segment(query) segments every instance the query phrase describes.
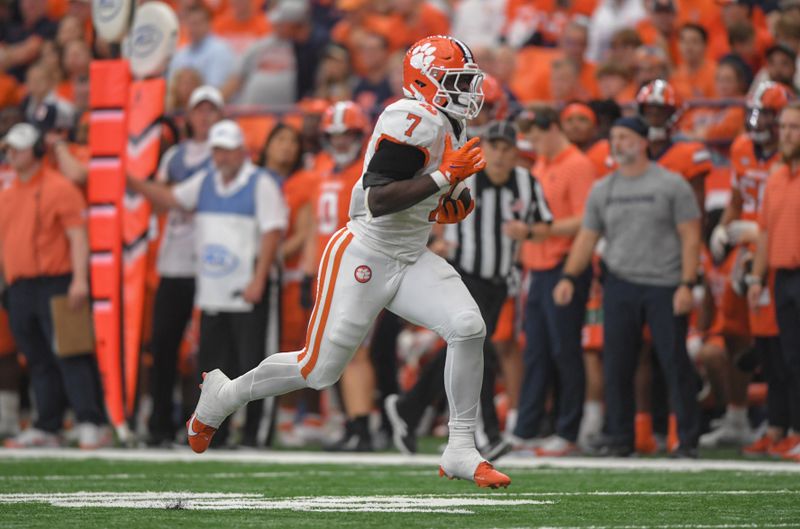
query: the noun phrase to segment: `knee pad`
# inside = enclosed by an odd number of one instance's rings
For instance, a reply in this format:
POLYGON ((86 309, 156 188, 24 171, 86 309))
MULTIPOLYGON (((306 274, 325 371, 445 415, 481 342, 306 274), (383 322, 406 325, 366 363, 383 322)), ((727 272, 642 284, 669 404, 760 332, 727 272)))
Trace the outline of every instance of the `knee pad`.
POLYGON ((306 382, 308 387, 315 390, 321 390, 331 386, 337 382, 339 378, 339 374, 328 372, 320 367, 317 367, 309 373, 306 382))
POLYGON ((472 339, 483 338, 486 336, 486 328, 485 323, 480 313, 476 310, 468 310, 457 314, 453 317, 452 324, 452 329, 448 341, 463 341, 472 339))

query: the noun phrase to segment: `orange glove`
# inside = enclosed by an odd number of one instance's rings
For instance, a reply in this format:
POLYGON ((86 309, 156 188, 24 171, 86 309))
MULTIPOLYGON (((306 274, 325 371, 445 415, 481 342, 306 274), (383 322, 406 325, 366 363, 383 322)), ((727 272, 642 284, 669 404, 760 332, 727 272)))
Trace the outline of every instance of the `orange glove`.
POLYGON ((486 164, 481 148, 478 146, 479 138, 474 138, 465 143, 461 148, 453 150, 451 138, 448 134, 445 138, 445 146, 442 158, 442 162, 437 170, 431 176, 439 187, 441 189, 445 187, 454 185, 484 168, 486 164))
POLYGON ((442 195, 439 200, 439 204, 436 210, 434 210, 436 222, 440 224, 450 224, 457 223, 463 220, 473 211, 475 204, 474 200, 470 199, 469 205, 466 209, 462 201, 452 198, 448 195, 442 195))

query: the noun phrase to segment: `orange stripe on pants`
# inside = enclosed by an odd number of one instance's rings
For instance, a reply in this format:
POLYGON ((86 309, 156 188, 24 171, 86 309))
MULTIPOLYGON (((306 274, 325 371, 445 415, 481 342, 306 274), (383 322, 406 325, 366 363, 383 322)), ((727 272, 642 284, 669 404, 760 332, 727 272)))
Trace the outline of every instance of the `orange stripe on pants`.
POLYGON ((329 291, 325 297, 324 307, 321 315, 320 322, 315 335, 314 345, 310 359, 301 370, 302 377, 307 378, 310 373, 313 369, 317 360, 321 343, 324 336, 324 332, 328 317, 335 289, 336 280, 344 253, 347 248, 352 241, 353 237, 352 233, 348 232, 344 240, 337 251, 334 260, 330 283, 327 288, 329 291))
POLYGON ((333 248, 340 238, 347 232, 346 228, 342 228, 332 236, 328 244, 326 245, 320 265, 321 267, 319 274, 314 307, 308 325, 305 346, 303 350, 298 357, 298 362, 305 358, 310 342, 312 335, 312 331, 316 322, 318 308, 322 301, 321 295, 324 291, 323 287, 327 287, 325 280, 327 269, 329 256, 333 248))

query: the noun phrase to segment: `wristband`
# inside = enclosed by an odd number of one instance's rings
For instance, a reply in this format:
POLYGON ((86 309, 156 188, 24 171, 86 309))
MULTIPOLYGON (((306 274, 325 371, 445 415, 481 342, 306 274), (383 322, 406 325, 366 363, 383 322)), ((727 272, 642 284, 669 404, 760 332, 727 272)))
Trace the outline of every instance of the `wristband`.
POLYGON ((449 186, 450 182, 446 176, 441 172, 441 171, 437 170, 429 174, 430 176, 437 185, 439 189, 442 189, 449 186))
POLYGON ((697 284, 697 280, 682 280, 680 284, 680 286, 685 286, 689 288, 689 289, 693 289, 697 284))
POLYGON ((747 274, 744 278, 744 282, 748 287, 755 285, 764 286, 764 279, 758 275, 752 274, 747 274))
POLYGON ((561 277, 561 278, 566 280, 570 282, 574 286, 575 286, 577 279, 577 277, 573 275, 569 274, 563 273, 561 277))

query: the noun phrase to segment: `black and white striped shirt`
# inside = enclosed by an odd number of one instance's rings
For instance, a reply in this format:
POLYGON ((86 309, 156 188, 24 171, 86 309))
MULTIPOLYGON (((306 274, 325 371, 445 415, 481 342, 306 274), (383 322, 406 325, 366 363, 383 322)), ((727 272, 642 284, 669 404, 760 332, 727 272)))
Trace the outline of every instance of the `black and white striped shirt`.
POLYGON ((514 167, 511 176, 505 184, 498 186, 492 183, 486 174, 482 171, 469 178, 466 182, 475 201, 475 210, 458 224, 447 225, 445 239, 456 245, 451 261, 461 272, 492 281, 504 281, 509 277, 517 255, 518 243, 502 233, 502 227, 505 222, 512 220, 520 220, 530 224, 538 222, 552 222, 553 217, 545 199, 541 186, 528 170, 521 167, 514 167))

